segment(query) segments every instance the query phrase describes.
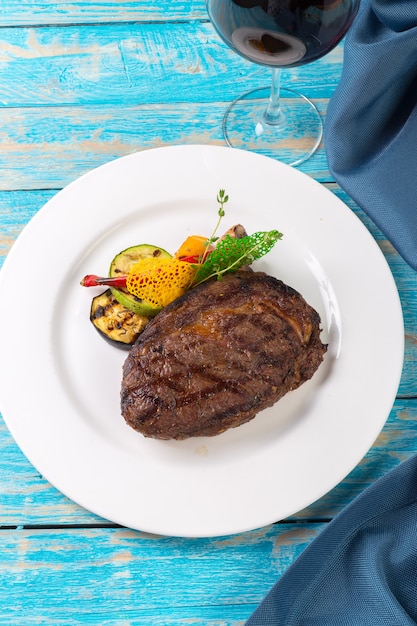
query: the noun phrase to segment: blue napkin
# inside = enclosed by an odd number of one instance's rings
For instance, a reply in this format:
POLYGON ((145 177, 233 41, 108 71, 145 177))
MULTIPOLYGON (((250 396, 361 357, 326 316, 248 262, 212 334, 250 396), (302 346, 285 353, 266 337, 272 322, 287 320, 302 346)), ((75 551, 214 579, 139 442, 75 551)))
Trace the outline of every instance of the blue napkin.
POLYGON ((362 0, 359 12, 345 40, 345 54, 341 80, 329 104, 325 126, 325 145, 330 171, 339 184, 371 218, 410 266, 417 270, 417 0, 362 0))
POLYGON ((368 488, 338 515, 305 550, 275 585, 247 622, 247 626, 408 626, 417 624, 417 454, 395 468, 368 488))

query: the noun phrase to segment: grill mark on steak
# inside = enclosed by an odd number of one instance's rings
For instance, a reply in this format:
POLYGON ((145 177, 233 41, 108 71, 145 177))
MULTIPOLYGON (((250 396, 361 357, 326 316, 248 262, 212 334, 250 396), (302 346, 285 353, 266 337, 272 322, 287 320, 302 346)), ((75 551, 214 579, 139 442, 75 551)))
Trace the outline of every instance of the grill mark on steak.
POLYGON ((163 439, 182 439, 193 436, 215 435, 250 420, 261 410, 273 404, 287 392, 298 387, 312 376, 320 364, 327 347, 320 341, 320 319, 318 313, 295 290, 276 279, 261 272, 238 271, 219 280, 213 280, 187 292, 159 313, 146 327, 131 350, 124 364, 121 397, 122 414, 129 425, 146 436, 163 439))

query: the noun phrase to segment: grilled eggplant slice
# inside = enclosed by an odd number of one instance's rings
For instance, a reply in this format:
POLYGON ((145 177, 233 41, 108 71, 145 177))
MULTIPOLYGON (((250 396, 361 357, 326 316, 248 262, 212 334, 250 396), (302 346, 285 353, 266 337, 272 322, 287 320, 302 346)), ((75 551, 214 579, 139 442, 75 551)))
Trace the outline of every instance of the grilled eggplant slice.
MULTIPOLYGON (((110 278, 128 274, 132 265, 145 258, 153 257, 154 258, 172 258, 171 254, 162 248, 148 244, 142 244, 127 248, 116 255, 110 264, 109 273, 110 278)), ((157 314, 161 309, 131 294, 125 290, 112 287, 111 291, 115 299, 126 308, 141 316, 151 317, 157 314)))
POLYGON ((93 298, 90 311, 90 320, 99 333, 110 343, 117 347, 128 350, 134 343, 149 321, 148 317, 142 316, 137 314, 123 306, 113 295, 111 290, 109 289, 103 293, 93 298))

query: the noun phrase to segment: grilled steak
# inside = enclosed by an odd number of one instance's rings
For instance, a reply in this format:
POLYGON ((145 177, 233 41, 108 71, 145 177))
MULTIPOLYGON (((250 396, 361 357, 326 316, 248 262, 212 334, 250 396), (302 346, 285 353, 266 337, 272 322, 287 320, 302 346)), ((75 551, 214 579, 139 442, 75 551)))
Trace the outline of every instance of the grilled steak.
POLYGON ((124 364, 121 397, 122 414, 129 425, 146 436, 161 439, 183 439, 194 436, 212 436, 251 420, 261 410, 272 405, 284 395, 312 377, 322 360, 327 347, 320 340, 320 316, 303 298, 300 294, 280 281, 261 272, 240 271, 226 276, 221 280, 212 280, 189 291, 165 308, 149 323, 132 348, 124 364))

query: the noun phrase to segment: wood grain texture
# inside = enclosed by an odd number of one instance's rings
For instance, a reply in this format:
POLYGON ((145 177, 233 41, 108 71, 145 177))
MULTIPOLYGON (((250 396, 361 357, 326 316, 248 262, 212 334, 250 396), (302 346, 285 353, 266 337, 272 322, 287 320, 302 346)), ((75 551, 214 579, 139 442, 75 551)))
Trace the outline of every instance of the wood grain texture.
MULTIPOLYGON (((198 144, 225 145, 221 132, 221 121, 226 107, 226 103, 204 104, 124 106, 119 108, 111 106, 61 107, 37 107, 0 110, 0 119, 4 129, 3 135, 4 141, 0 157, 0 190, 54 189, 63 187, 92 169, 121 156, 146 149, 177 144, 198 144)), ((321 151, 313 156, 309 165, 299 168, 305 171, 309 170, 318 180, 325 181, 329 178, 325 154, 321 151)), ((323 110, 326 102, 316 100, 316 104, 323 110)))
POLYGON ((147 22, 152 21, 164 22, 165 21, 207 19, 207 14, 204 0, 120 0, 94 1, 76 0, 72 1, 62 0, 56 0, 52 2, 48 0, 2 0, 0 16, 0 26, 31 25, 81 24, 100 23, 106 22, 113 23, 133 21, 147 22))
MULTIPOLYGON (((80 27, 70 26, 63 28, 2 28, 0 43, 0 61, 2 68, 2 79, 0 85, 0 106, 73 105, 102 104, 125 105, 190 103, 229 102, 242 92, 270 82, 270 70, 247 61, 231 51, 219 38, 210 23, 202 22, 177 23, 111 24, 80 27), (21 78, 16 82, 16 75, 21 78)), ((339 46, 329 54, 327 59, 284 72, 284 82, 318 98, 329 96, 329 90, 336 86, 342 58, 343 47, 339 46)))
MULTIPOLYGON (((270 82, 270 71, 245 61, 225 47, 208 23, 163 24, 147 23, 130 25, 121 24, 79 27, 28 29, 4 28, 0 42, 0 61, 3 70, 0 85, 0 116, 2 148, 0 155, 0 189, 6 190, 62 187, 87 171, 109 160, 135 151, 165 145, 190 143, 225 144, 221 132, 221 120, 228 104, 240 93, 270 82)), ((320 61, 307 68, 300 68, 284 73, 283 82, 308 94, 314 93, 314 100, 323 117, 328 100, 338 80, 343 49, 340 45, 324 62, 320 61)), ((320 150, 303 169, 322 181, 329 179, 324 153, 320 150)))
MULTIPOLYGON (((0 18, 0 267, 22 229, 54 194, 81 175, 106 162, 133 152, 166 145, 193 143, 224 145, 220 124, 226 107, 238 94, 270 81, 270 71, 247 62, 224 46, 207 19, 205 0, 2 0, 0 18)), ((322 145, 317 154, 299 169, 324 184, 353 210, 373 235, 393 272, 403 307, 406 338, 404 368, 397 399, 377 441, 354 470, 323 498, 281 523, 231 537, 193 540, 152 536, 111 525, 67 499, 41 476, 18 448, 0 415, 0 625, 73 624, 164 626, 241 626, 277 579, 332 518, 368 486, 417 450, 417 277, 363 211, 332 181, 322 145)), ((343 44, 319 62, 284 73, 282 81, 312 97, 325 120, 327 104, 339 80, 343 58, 343 44)), ((17 306, 3 301, 2 306, 17 306)))
POLYGON ((210 540, 190 540, 160 537, 121 529, 36 530, 0 531, 0 549, 2 557, 1 578, 3 590, 8 589, 8 596, 0 591, 3 601, 0 607, 0 624, 111 624, 159 625, 212 624, 235 626, 244 622, 268 590, 296 557, 322 529, 321 524, 301 524, 297 526, 283 524, 236 536, 210 540))

